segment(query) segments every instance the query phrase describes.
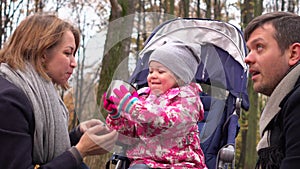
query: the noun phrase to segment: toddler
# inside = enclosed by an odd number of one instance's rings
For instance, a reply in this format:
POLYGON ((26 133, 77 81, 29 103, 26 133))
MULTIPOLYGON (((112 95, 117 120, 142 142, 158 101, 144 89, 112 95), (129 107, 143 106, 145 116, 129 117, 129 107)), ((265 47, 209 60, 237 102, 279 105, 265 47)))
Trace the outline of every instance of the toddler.
POLYGON ((148 87, 141 88, 137 92, 132 94, 123 86, 118 89, 114 89, 115 96, 112 96, 108 99, 104 99, 104 107, 109 113, 106 122, 109 127, 118 131, 120 136, 119 141, 129 145, 126 155, 131 161, 130 169, 139 168, 195 168, 206 169, 206 167, 203 153, 201 149, 197 122, 203 119, 204 110, 199 95, 201 88, 199 84, 192 82, 197 70, 200 58, 200 45, 189 45, 178 42, 168 42, 154 50, 150 56, 149 61, 149 73, 147 77, 148 87))

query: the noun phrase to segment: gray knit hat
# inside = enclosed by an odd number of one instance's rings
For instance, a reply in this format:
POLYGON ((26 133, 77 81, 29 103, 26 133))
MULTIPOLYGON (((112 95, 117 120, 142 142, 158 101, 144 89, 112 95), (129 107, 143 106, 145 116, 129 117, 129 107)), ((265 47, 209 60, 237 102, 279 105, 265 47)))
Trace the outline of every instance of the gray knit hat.
POLYGON ((201 46, 198 44, 186 44, 179 42, 169 42, 165 44, 156 48, 151 54, 149 59, 149 63, 152 61, 156 61, 160 63, 166 67, 171 71, 186 84, 190 83, 193 79, 197 71, 198 66, 200 62, 201 46))

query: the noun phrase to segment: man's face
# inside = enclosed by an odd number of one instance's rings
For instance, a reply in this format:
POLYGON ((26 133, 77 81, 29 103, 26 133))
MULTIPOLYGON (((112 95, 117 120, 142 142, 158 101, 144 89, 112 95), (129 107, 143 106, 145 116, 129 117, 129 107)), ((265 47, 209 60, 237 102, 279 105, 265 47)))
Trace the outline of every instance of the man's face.
POLYGON ((288 61, 289 61, 288 50, 282 53, 279 47, 277 42, 274 38, 275 31, 274 27, 270 24, 266 24, 260 27, 259 27, 252 32, 247 42, 247 48, 249 49, 249 53, 245 59, 245 63, 249 65, 249 71, 252 76, 253 83, 253 87, 255 91, 269 96, 271 95, 275 88, 281 80, 286 74, 290 67, 288 61))

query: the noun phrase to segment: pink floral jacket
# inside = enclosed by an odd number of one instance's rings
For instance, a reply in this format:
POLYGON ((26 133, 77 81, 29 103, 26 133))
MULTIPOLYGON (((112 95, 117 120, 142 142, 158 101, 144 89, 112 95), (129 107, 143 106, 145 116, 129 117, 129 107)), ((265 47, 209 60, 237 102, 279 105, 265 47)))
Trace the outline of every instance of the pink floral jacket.
POLYGON ((130 145, 127 151, 127 155, 132 161, 131 165, 140 163, 145 164, 152 168, 194 168, 207 169, 205 163, 204 156, 200 146, 199 132, 198 130, 197 121, 202 120, 204 115, 203 107, 199 95, 201 88, 199 84, 193 83, 192 84, 176 88, 172 88, 162 95, 158 96, 150 94, 150 87, 143 88, 138 91, 139 95, 139 98, 135 105, 134 109, 130 114, 128 113, 122 112, 120 117, 116 119, 111 118, 109 115, 106 121, 110 127, 119 131, 120 142, 130 145))

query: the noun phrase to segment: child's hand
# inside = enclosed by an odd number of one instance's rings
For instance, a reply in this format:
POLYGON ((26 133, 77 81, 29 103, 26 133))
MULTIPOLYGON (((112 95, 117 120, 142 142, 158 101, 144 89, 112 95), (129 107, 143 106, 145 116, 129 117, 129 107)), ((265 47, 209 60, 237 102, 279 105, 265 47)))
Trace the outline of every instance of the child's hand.
POLYGON ((132 110, 134 106, 134 105, 138 99, 137 96, 138 96, 137 92, 133 92, 132 95, 124 85, 122 85, 121 84, 120 89, 114 89, 113 92, 115 93, 116 97, 112 96, 111 95, 111 99, 115 105, 117 105, 118 112, 119 111, 124 111, 128 113, 130 113, 132 110))
POLYGON ((103 106, 105 110, 107 110, 109 114, 113 117, 117 115, 118 111, 117 112, 117 108, 116 106, 111 99, 112 98, 108 99, 106 97, 106 93, 104 93, 102 97, 103 102, 103 106))

